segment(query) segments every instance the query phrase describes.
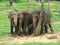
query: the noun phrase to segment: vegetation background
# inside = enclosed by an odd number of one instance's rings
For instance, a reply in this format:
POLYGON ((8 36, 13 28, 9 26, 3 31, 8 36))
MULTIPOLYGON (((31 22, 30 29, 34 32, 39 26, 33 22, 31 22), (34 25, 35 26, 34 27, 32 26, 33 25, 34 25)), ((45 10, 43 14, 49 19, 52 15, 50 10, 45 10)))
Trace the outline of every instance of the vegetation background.
MULTIPOLYGON (((59 41, 55 42, 57 43, 41 43, 35 42, 31 43, 19 44, 21 43, 16 43, 10 42, 15 38, 13 37, 12 37, 9 35, 10 31, 10 22, 8 18, 8 15, 11 10, 15 8, 20 11, 24 10, 28 8, 27 0, 14 0, 15 2, 14 1, 14 6, 10 6, 9 1, 10 0, 0 0, 0 45, 60 45, 60 38, 59 41)), ((52 15, 52 22, 56 24, 52 24, 52 26, 54 30, 56 33, 60 32, 60 3, 59 5, 60 1, 59 3, 60 0, 51 0, 54 2, 52 3, 51 1, 50 8, 52 15)), ((37 1, 37 2, 35 2, 31 3, 30 8, 31 9, 36 10, 34 9, 39 9, 40 7, 39 8, 40 4, 39 6, 38 0, 37 1)), ((47 3, 43 4, 46 5, 44 7, 46 11, 48 8, 47 3)), ((46 2, 48 0, 43 0, 46 2)))

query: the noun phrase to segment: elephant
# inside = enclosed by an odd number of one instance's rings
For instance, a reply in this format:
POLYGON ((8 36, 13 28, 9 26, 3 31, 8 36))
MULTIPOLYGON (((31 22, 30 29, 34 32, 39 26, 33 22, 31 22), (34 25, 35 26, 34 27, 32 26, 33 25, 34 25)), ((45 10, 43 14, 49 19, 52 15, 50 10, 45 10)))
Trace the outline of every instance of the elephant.
POLYGON ((28 27, 28 35, 31 35, 33 32, 34 31, 33 24, 29 24, 28 27))
MULTIPOLYGON (((51 31, 52 34, 54 32, 51 25, 51 13, 47 10, 48 11, 43 11, 43 19, 41 23, 41 29, 40 34, 43 34, 43 30, 45 33, 48 33, 48 29, 47 31, 48 25, 50 27, 51 31), (44 30, 45 27, 45 32, 44 30)), ((41 11, 39 10, 35 10, 32 12, 33 18, 33 23, 34 33, 35 33, 37 25, 39 20, 39 16, 41 11)), ((38 32, 37 31, 37 33, 38 33, 38 32)))
POLYGON ((51 12, 49 10, 45 10, 43 13, 43 18, 41 26, 42 24, 42 28, 41 33, 43 33, 43 27, 45 26, 46 27, 45 32, 46 33, 48 33, 48 29, 47 31, 48 25, 50 27, 51 33, 54 33, 54 30, 52 29, 51 22, 51 12))
POLYGON ((18 16, 19 15, 18 10, 14 9, 9 13, 8 17, 10 20, 10 24, 11 30, 11 34, 14 34, 13 29, 14 27, 15 29, 15 34, 18 34, 19 29, 19 25, 18 16))
POLYGON ((22 34, 25 35, 27 34, 26 29, 27 26, 28 28, 28 25, 32 24, 32 17, 31 13, 26 10, 22 12, 21 13, 19 17, 19 31, 22 27, 22 34), (21 27, 21 28, 20 29, 20 27, 21 27))

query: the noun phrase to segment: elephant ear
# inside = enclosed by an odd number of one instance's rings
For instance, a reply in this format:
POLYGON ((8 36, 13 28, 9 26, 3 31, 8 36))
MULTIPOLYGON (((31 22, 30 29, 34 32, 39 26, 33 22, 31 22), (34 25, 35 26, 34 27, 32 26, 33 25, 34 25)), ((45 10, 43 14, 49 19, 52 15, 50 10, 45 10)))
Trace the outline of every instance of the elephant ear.
POLYGON ((10 20, 11 13, 12 12, 9 12, 8 17, 10 20))
POLYGON ((10 11, 8 15, 9 20, 10 19, 12 15, 11 16, 12 11, 10 11))

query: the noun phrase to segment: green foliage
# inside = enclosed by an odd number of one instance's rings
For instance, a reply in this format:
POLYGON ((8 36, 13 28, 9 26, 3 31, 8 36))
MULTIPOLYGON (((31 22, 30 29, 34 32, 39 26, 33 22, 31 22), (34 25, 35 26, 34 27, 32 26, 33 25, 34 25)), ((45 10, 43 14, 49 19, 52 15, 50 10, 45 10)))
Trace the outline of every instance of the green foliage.
MULTIPOLYGON (((28 1, 26 0, 15 0, 13 1, 17 3, 20 2, 20 3, 24 2, 24 3, 28 1)), ((0 0, 0 2, 5 2, 10 0, 0 0)))
POLYGON ((18 3, 18 2, 23 3, 24 1, 24 3, 28 1, 26 0, 13 0, 18 3))
POLYGON ((60 1, 60 0, 50 0, 53 1, 60 1))
POLYGON ((22 44, 18 43, 13 43, 7 42, 9 43, 3 43, 0 45, 60 45, 60 43, 37 43, 39 42, 35 43, 37 42, 30 43, 26 43, 22 44))
POLYGON ((60 45, 60 43, 38 43, 34 42, 32 43, 26 43, 22 45, 60 45))
MULTIPOLYGON (((24 3, 28 1, 29 0, 14 0, 14 2, 19 3, 24 3)), ((10 0, 0 0, 0 2, 3 2, 8 1, 10 0)), ((60 1, 60 0, 50 0, 53 1, 60 1)), ((47 0, 44 0, 44 2, 47 2, 47 0)), ((35 1, 40 1, 38 0, 37 0, 35 1)), ((32 1, 33 0, 31 0, 31 1, 32 1)))
POLYGON ((0 0, 0 2, 3 2, 8 1, 10 0, 0 0))

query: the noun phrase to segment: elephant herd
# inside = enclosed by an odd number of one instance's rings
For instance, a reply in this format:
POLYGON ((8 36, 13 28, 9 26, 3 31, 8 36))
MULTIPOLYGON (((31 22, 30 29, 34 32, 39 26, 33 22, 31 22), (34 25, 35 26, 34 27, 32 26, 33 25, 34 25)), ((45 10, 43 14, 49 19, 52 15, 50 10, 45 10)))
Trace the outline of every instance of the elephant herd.
MULTIPOLYGON (((35 34, 38 23, 40 19, 39 18, 41 11, 42 10, 29 10, 19 11, 15 9, 14 9, 9 13, 8 17, 10 21, 11 29, 10 27, 11 34, 20 35, 33 35, 33 33, 35 37, 36 35, 35 34), (15 27, 15 31, 13 30, 15 27)), ((43 34, 48 33, 48 25, 50 28, 51 33, 53 33, 54 32, 51 25, 51 14, 49 10, 45 10, 47 11, 43 11, 43 16, 41 17, 43 17, 42 21, 40 25, 41 25, 41 29, 40 34, 43 34)), ((38 33, 38 32, 37 31, 37 33, 38 33)))

